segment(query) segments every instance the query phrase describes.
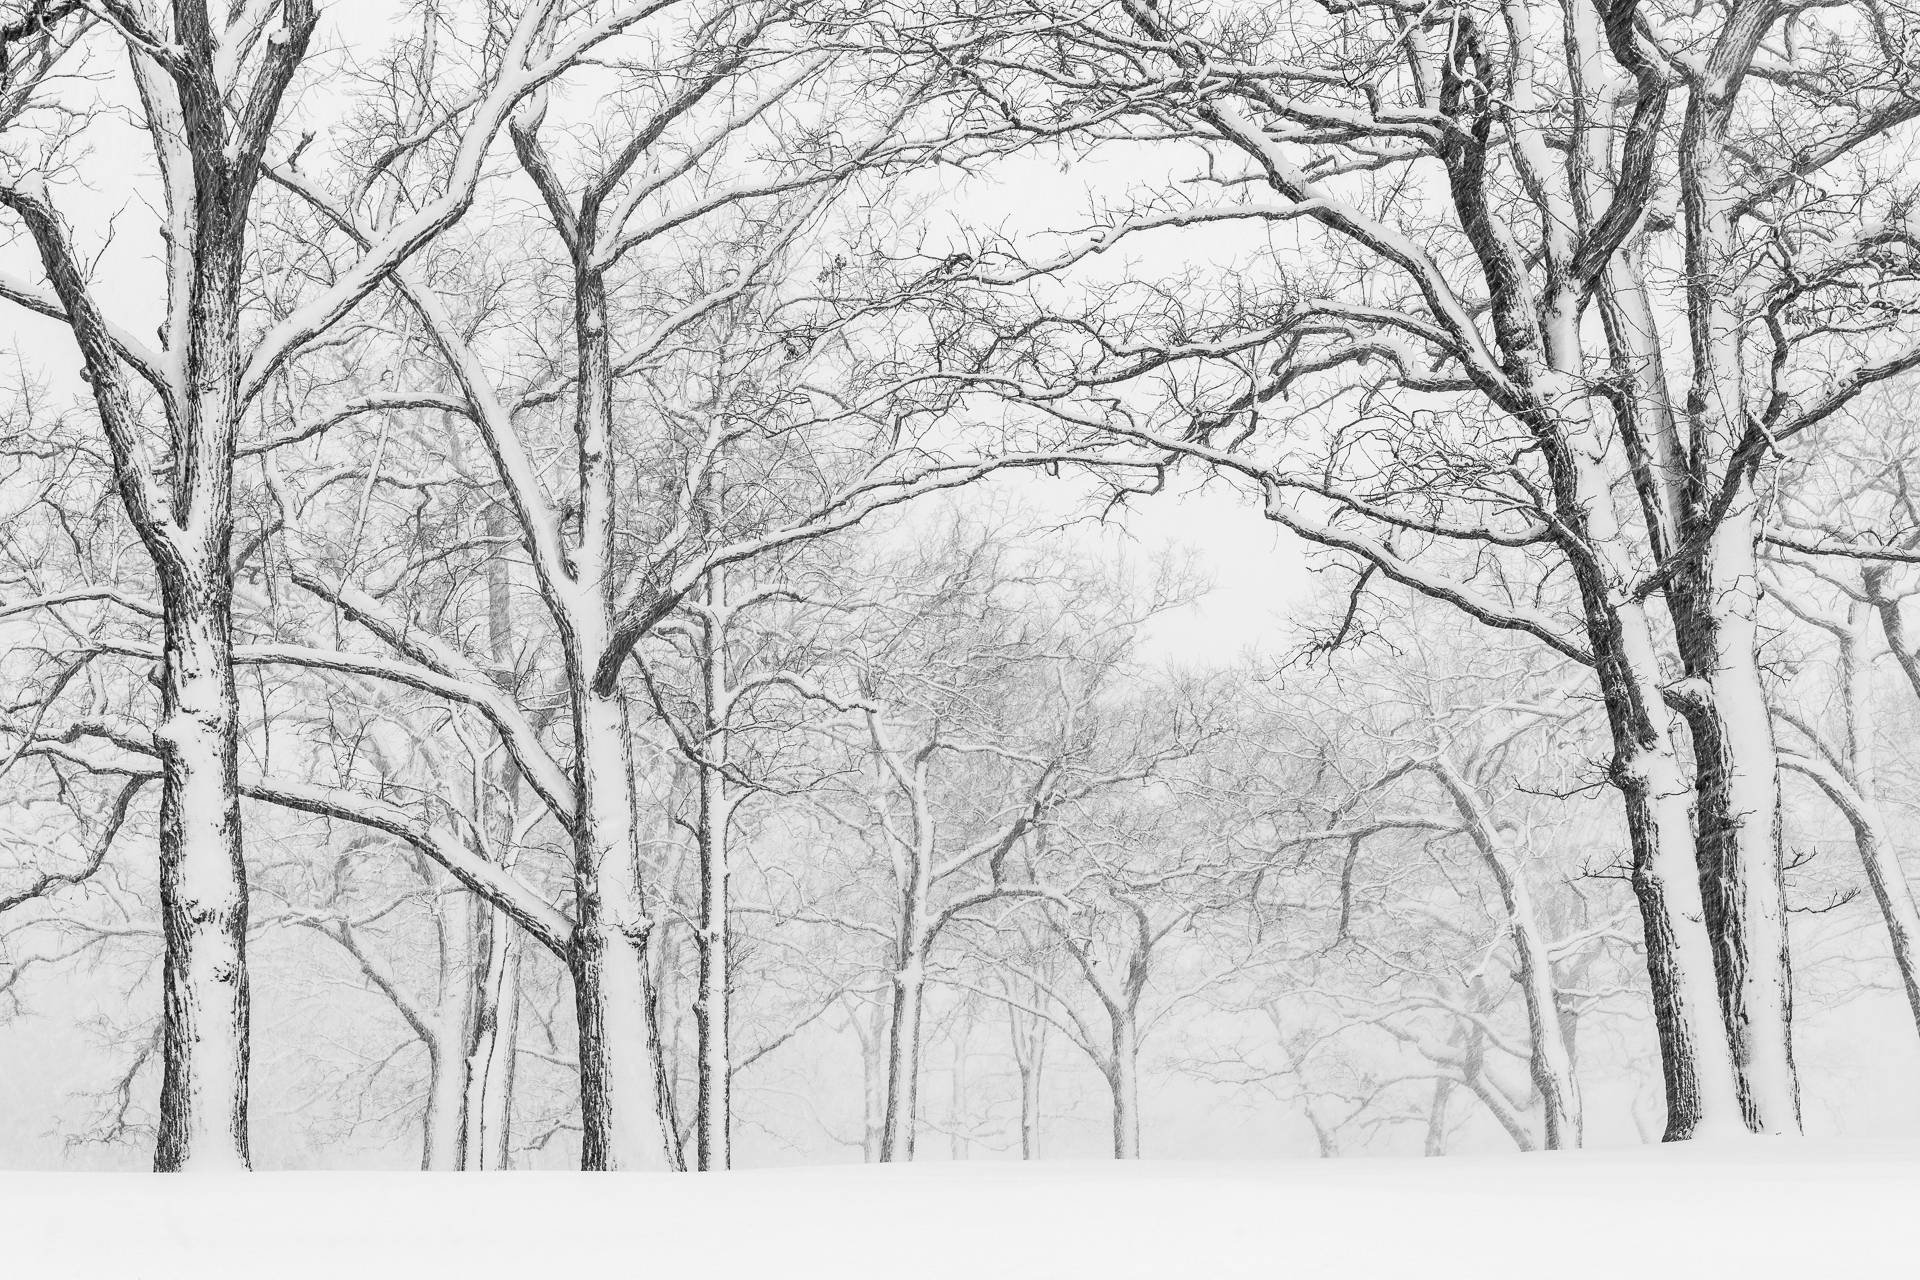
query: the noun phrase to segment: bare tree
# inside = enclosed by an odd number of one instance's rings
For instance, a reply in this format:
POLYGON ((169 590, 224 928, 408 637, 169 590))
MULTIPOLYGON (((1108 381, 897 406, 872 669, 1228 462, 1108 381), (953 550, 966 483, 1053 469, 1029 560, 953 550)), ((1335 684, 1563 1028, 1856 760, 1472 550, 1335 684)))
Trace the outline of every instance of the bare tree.
POLYGON ((1881 70, 1902 22, 1871 6, 1819 14, 1757 0, 1698 15, 1640 4, 1371 5, 1287 16, 1123 0, 1093 7, 1034 5, 984 27, 958 19, 940 32, 994 106, 1041 136, 1156 143, 1206 157, 1206 175, 1115 210, 1056 253, 983 243, 976 277, 1004 284, 1055 276, 1152 231, 1268 227, 1288 246, 1247 274, 1098 287, 1092 312, 1050 307, 1017 330, 1057 335, 1040 356, 1009 363, 1009 388, 1078 429, 1093 429, 1247 482, 1276 523, 1360 562, 1362 583, 1388 578, 1592 667, 1612 723, 1615 781, 1626 804, 1665 1066, 1671 1138, 1722 1129, 1798 1130, 1775 755, 1756 652, 1757 560, 1770 457, 1820 427, 1867 389, 1920 365, 1906 321, 1859 298, 1904 290, 1912 278, 1909 233, 1877 213, 1893 196, 1845 167, 1920 115, 1907 81, 1881 70), (1275 433, 1275 409, 1300 394, 1313 433, 1275 433), (1845 209, 1811 193, 1814 178, 1859 192, 1845 209), (1788 117, 1810 122, 1804 148, 1774 127, 1788 117))
MULTIPOLYGON (((43 33, 50 22, 87 25, 84 35, 40 34, 27 62, 37 83, 8 81, 10 172, 0 199, 34 240, 46 286, 7 280, 8 300, 66 325, 79 349, 123 504, 155 567, 162 619, 160 702, 153 741, 161 763, 161 910, 168 940, 158 1169, 245 1167, 248 1004, 245 957, 247 895, 239 809, 236 701, 232 662, 233 476, 243 421, 278 372, 469 207, 491 140, 516 104, 565 70, 580 53, 645 16, 641 5, 555 36, 556 4, 532 3, 503 31, 468 101, 437 118, 422 98, 407 145, 375 162, 356 195, 408 182, 429 192, 402 215, 389 199, 387 225, 324 287, 254 332, 246 321, 250 212, 271 145, 285 144, 283 118, 319 19, 308 0, 244 7, 218 21, 204 2, 182 0, 165 8, 114 2, 95 14, 79 5, 33 4, 20 25, 43 33), (156 350, 107 317, 90 275, 90 260, 56 206, 52 187, 79 158, 84 134, 64 124, 119 105, 117 84, 75 101, 70 84, 51 75, 49 40, 107 43, 128 59, 133 105, 151 144, 166 302, 156 350), (442 173, 417 160, 427 140, 449 137, 453 152, 442 173), (35 133, 22 130, 43 114, 55 122, 35 133)), ((435 20, 430 12, 422 57, 433 58, 435 20)))

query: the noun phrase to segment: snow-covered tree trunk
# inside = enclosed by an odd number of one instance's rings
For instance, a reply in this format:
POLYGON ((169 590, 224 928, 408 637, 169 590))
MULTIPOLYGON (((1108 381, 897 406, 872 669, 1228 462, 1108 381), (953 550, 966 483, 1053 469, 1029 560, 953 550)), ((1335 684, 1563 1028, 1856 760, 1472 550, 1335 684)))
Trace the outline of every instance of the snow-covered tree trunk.
POLYGON ((1669 741, 1647 749, 1636 743, 1616 757, 1614 772, 1624 800, 1634 855, 1632 882, 1640 912, 1656 1023, 1660 1033, 1668 1115, 1663 1140, 1672 1141, 1701 1136, 1726 1136, 1745 1131, 1732 1055, 1719 1013, 1712 947, 1706 929, 1697 873, 1691 858, 1693 834, 1689 786, 1669 741))
POLYGON ((913 1157, 919 1084, 926 959, 917 941, 908 943, 891 976, 891 998, 887 1029, 886 1088, 879 1155, 881 1162, 910 1161, 913 1157))
POLYGON ((1020 1086, 1020 1117, 1019 1126, 1022 1160, 1040 1159, 1043 1076, 1047 1043, 1047 1024, 1041 1019, 1033 1017, 1010 1005, 1008 1011, 1011 1046, 1020 1086))
POLYGON ((699 790, 698 830, 700 890, 698 985, 694 1006, 698 1038, 696 1144, 699 1170, 729 1169, 731 1123, 729 853, 731 804, 724 770, 727 764, 726 571, 717 567, 707 578, 705 622, 698 656, 707 731, 703 760, 698 764, 699 790))
MULTIPOLYGON (((1694 854, 1692 792, 1674 735, 1651 621, 1644 603, 1621 594, 1618 585, 1635 580, 1631 551, 1623 541, 1608 475, 1600 461, 1608 447, 1585 401, 1556 416, 1554 470, 1562 510, 1573 514, 1577 534, 1596 554, 1578 562, 1576 568, 1599 687, 1608 713, 1614 752, 1611 774, 1624 802, 1633 857, 1632 882, 1640 910, 1668 1104, 1667 1141, 1744 1130, 1735 1064, 1721 1014, 1714 957, 1694 854)), ((1547 378, 1543 392, 1570 392, 1570 380, 1556 373, 1547 378)))
POLYGON ((648 1002, 647 938, 649 922, 639 895, 631 768, 624 703, 618 692, 603 694, 587 688, 576 698, 577 788, 581 817, 575 845, 576 923, 568 962, 575 986, 584 1170, 659 1169, 665 1162, 665 1144, 659 1115, 648 1002))
POLYGON ((1766 0, 1732 3, 1690 93, 1679 139, 1677 172, 1683 212, 1686 314, 1692 369, 1685 410, 1693 456, 1687 476, 1681 545, 1673 549, 1677 573, 1667 593, 1689 688, 1684 708, 1693 732, 1698 834, 1697 858, 1725 1025, 1734 1056, 1748 1126, 1760 1132, 1799 1132, 1799 1095, 1791 1041, 1791 984, 1778 831, 1778 766, 1757 654, 1758 569, 1755 554, 1760 500, 1753 475, 1765 454, 1753 437, 1745 386, 1746 342, 1739 288, 1745 277, 1738 208, 1741 195, 1729 132, 1737 97, 1763 40, 1780 12, 1766 0))
POLYGON ((477 969, 472 1033, 464 1066, 464 1167, 470 1170, 490 1171, 508 1169, 511 1128, 511 1105, 518 1037, 520 941, 512 924, 498 910, 482 906, 491 919, 477 969))
MULTIPOLYGON (((464 1169, 485 1171, 507 1169, 511 1123, 511 1096, 516 1063, 519 1004, 520 939, 514 923, 499 909, 476 899, 473 904, 475 962, 472 973, 471 1008, 464 1058, 464 1169)), ((482 816, 493 858, 511 870, 521 801, 520 770, 509 752, 502 751, 487 771, 489 775, 474 808, 482 816)), ((487 638, 494 682, 509 690, 516 680, 511 603, 511 572, 504 556, 496 555, 487 566, 487 638)), ((507 513, 497 503, 486 510, 487 535, 505 542, 512 526, 507 513)))
POLYGON ((213 554, 162 567, 165 638, 161 720, 154 737, 163 768, 159 852, 161 915, 164 938, 162 1080, 155 1166, 162 1171, 246 1169, 250 1159, 247 1128, 249 1037, 249 998, 246 956, 248 901, 237 787, 237 699, 231 657, 230 583, 224 561, 228 521, 218 521, 213 554))
POLYGON ((468 1141, 466 1071, 458 1053, 466 1030, 466 1008, 463 1001, 457 1001, 442 1009, 432 1036, 425 1041, 429 1057, 429 1075, 426 1112, 423 1121, 422 1171, 455 1171, 468 1166, 468 1141))
POLYGON ((1758 568, 1755 551, 1758 497, 1749 478, 1741 482, 1736 502, 1713 531, 1699 567, 1675 585, 1676 635, 1689 672, 1684 703, 1692 731, 1696 797, 1696 856, 1724 1018, 1734 1054, 1747 1123, 1758 1132, 1799 1132, 1799 1100, 1791 1037, 1791 975, 1778 829, 1779 807, 1778 765, 1771 717, 1757 657, 1758 568))
POLYGON ((889 1048, 887 1031, 891 1015, 891 1001, 873 1001, 870 1012, 859 1007, 853 1010, 850 1021, 861 1051, 862 1081, 862 1121, 861 1150, 864 1163, 875 1163, 881 1161, 886 1131, 886 1119, 889 1048))
POLYGON ((247 890, 238 802, 236 694, 232 667, 231 598, 232 479, 246 362, 238 325, 249 206, 262 151, 316 24, 307 0, 286 0, 276 37, 253 66, 238 120, 229 105, 241 67, 221 65, 221 40, 244 40, 244 28, 217 31, 205 3, 175 3, 166 42, 141 29, 148 16, 132 10, 116 14, 114 26, 125 39, 163 186, 166 287, 161 352, 134 352, 106 320, 42 175, 32 172, 0 188, 0 201, 26 224, 64 321, 81 351, 127 513, 153 560, 159 581, 163 620, 160 715, 153 737, 162 767, 159 856, 163 959, 162 1078, 154 1167, 163 1171, 247 1168, 248 991, 246 966, 247 890), (151 458, 127 382, 127 367, 139 367, 163 401, 171 445, 166 458, 151 458))
POLYGON ((1133 1018, 1130 1014, 1113 1020, 1110 1058, 1103 1066, 1111 1101, 1112 1151, 1115 1159, 1138 1159, 1140 1154, 1138 1106, 1138 1040, 1133 1018))

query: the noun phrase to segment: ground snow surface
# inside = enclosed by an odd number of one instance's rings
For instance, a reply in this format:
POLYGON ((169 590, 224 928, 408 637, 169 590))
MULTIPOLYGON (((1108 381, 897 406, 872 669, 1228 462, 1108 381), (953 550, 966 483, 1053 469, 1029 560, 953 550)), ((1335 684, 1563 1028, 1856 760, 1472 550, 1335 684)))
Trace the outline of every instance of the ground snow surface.
POLYGON ((842 1166, 706 1175, 280 1173, 248 1175, 0 1174, 0 1275, 12 1280, 112 1277, 116 1280, 512 1276, 845 1278, 849 1280, 1294 1276, 1561 1280, 1586 1277, 1819 1278, 1920 1276, 1920 1147, 1755 1138, 1744 1142, 1478 1158, 1244 1162, 1047 1162, 842 1166))

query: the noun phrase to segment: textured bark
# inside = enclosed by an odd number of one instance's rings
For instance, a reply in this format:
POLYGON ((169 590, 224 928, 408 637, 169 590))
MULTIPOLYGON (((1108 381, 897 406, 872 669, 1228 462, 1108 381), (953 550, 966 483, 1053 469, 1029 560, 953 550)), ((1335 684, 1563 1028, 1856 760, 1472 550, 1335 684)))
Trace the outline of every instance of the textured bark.
MULTIPOLYGON (((1608 447, 1591 416, 1591 404, 1581 399, 1543 412, 1534 433, 1546 449, 1562 517, 1584 547, 1573 559, 1598 683, 1606 707, 1614 751, 1611 776, 1624 801, 1633 859, 1632 881, 1639 906, 1668 1106, 1666 1141, 1744 1129, 1735 1066, 1720 1008, 1713 953, 1695 862, 1691 797, 1660 680, 1659 657, 1645 606, 1618 589, 1636 578, 1630 551, 1622 538, 1607 472, 1600 462, 1608 447)), ((1537 389, 1549 405, 1575 391, 1569 379, 1559 373, 1543 376, 1537 389)))
POLYGON ((640 903, 631 773, 624 705, 619 696, 591 694, 576 698, 577 788, 582 814, 575 850, 576 927, 568 961, 575 987, 583 1141, 582 1168, 591 1170, 662 1168, 666 1150, 657 1096, 650 1017, 647 960, 648 921, 640 903))
POLYGON ((464 1009, 456 1008, 449 1016, 443 1016, 436 1034, 424 1041, 429 1053, 429 1074, 426 1111, 423 1120, 423 1141, 421 1167, 423 1171, 453 1171, 466 1167, 466 1073, 456 1052, 463 1039, 464 1009))
MULTIPOLYGON (((464 1101, 463 1168, 485 1171, 509 1168, 512 1087, 515 1072, 519 1005, 520 938, 512 921, 491 905, 473 901, 473 966, 468 1033, 464 1043, 464 1101)), ((476 808, 483 816, 493 856, 504 869, 511 870, 521 794, 519 769, 509 752, 500 752, 476 808)), ((504 557, 495 557, 487 566, 487 636, 494 681, 510 690, 517 677, 512 645, 511 572, 504 557)), ((486 510, 488 536, 503 540, 511 530, 507 514, 497 503, 486 510)))
POLYGON ((924 990, 924 958, 915 946, 903 957, 894 972, 887 1030, 887 1056, 886 1085, 878 1159, 883 1162, 912 1161, 916 1128, 924 990))
POLYGON ((1140 1155, 1138 1104, 1138 1038, 1131 1016, 1115 1020, 1112 1030, 1111 1056, 1104 1072, 1109 1087, 1111 1106, 1112 1150, 1114 1159, 1137 1159, 1140 1155))
POLYGON ((249 999, 246 951, 248 897, 238 801, 236 699, 232 666, 228 588, 221 563, 210 581, 163 573, 166 635, 161 722, 155 736, 163 771, 159 841, 161 916, 164 936, 162 1078, 155 1166, 160 1171, 248 1168, 249 999))
POLYGON ((246 963, 247 890, 238 802, 235 688, 231 660, 231 493, 244 364, 238 316, 250 203, 264 147, 315 26, 309 0, 285 0, 276 37, 260 50, 243 93, 223 81, 213 19, 204 0, 176 0, 167 40, 140 29, 148 15, 129 8, 116 12, 115 27, 125 38, 164 192, 166 291, 160 367, 148 369, 165 407, 171 449, 165 464, 150 459, 115 340, 40 174, 0 188, 0 201, 22 217, 83 357, 124 505, 157 570, 164 623, 160 718, 154 736, 162 768, 159 857, 163 961, 162 1078, 154 1165, 159 1171, 247 1168, 248 997, 246 963))
POLYGON ((1685 708, 1692 731, 1696 801, 1696 859, 1723 1016, 1734 1055, 1747 1124, 1757 1132, 1799 1132, 1799 1099, 1791 1036, 1792 989, 1780 847, 1778 765, 1770 715, 1757 661, 1758 573, 1754 550, 1757 497, 1746 482, 1737 503, 1706 536, 1704 552, 1668 593, 1691 690, 1685 708))
POLYGON ((487 1171, 509 1168, 511 1106, 518 1027, 520 942, 513 924, 500 912, 476 902, 476 912, 484 922, 475 964, 471 1016, 462 1073, 464 1131, 462 1141, 462 1169, 487 1171))
POLYGON ((1733 1051, 1746 1123, 1759 1132, 1799 1132, 1799 1096, 1791 1042, 1791 984, 1777 827, 1778 765, 1757 660, 1754 618, 1759 589, 1755 557, 1758 505, 1753 476, 1765 442, 1753 435, 1743 382, 1743 320, 1738 292, 1745 274, 1735 222, 1738 193, 1728 132, 1738 94, 1764 36, 1781 12, 1768 0, 1740 0, 1731 6, 1688 98, 1677 151, 1686 263, 1686 310, 1692 369, 1685 410, 1692 455, 1685 482, 1683 536, 1667 596, 1692 693, 1686 707, 1693 734, 1699 833, 1696 855, 1727 1035, 1733 1051))
POLYGON ((694 1006, 698 1040, 696 1140, 699 1170, 725 1170, 731 1165, 730 1131, 731 1127, 729 849, 731 803, 723 770, 727 760, 726 588, 724 570, 716 569, 709 577, 706 592, 708 610, 700 657, 703 697, 708 729, 704 761, 699 764, 700 945, 697 993, 694 1006))

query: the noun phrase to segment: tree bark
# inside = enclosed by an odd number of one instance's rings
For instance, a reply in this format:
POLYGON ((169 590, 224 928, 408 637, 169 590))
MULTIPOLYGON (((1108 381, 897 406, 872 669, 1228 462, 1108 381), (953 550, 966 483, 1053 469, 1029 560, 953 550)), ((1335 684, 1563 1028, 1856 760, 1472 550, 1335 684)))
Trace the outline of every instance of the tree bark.
POLYGON ((155 1168, 160 1171, 247 1169, 250 1163, 247 1123, 249 1044, 249 996, 246 954, 248 891, 242 848, 237 769, 237 699, 231 660, 230 589, 221 537, 212 563, 161 567, 165 626, 161 721, 155 737, 163 772, 159 841, 161 917, 164 936, 162 1076, 155 1168))
MULTIPOLYGON (((1534 431, 1547 449, 1560 512, 1583 545, 1574 560, 1587 631, 1614 748, 1611 779, 1623 798, 1633 859, 1632 882, 1642 918, 1648 974, 1660 1043, 1668 1113, 1665 1141, 1745 1130, 1733 1057, 1721 1013, 1713 951, 1693 853, 1695 840, 1690 788, 1674 739, 1672 714, 1666 705, 1657 650, 1645 605, 1616 588, 1637 578, 1630 551, 1623 545, 1608 476, 1600 461, 1608 447, 1585 404, 1569 404, 1534 431)), ((1542 399, 1574 391, 1563 374, 1542 379, 1542 399)))
POLYGON ((731 1096, 730 1009, 729 833, 731 806, 724 769, 727 757, 726 708, 727 702, 725 594, 724 569, 715 569, 709 577, 706 591, 708 608, 700 656, 702 685, 708 732, 699 773, 700 935, 698 989, 694 1006, 698 1039, 697 1167, 702 1170, 730 1169, 731 1096))
POLYGON ((605 695, 576 685, 577 792, 582 818, 576 838, 575 885, 577 922, 568 963, 575 985, 583 1139, 581 1168, 596 1171, 663 1167, 666 1151, 657 1093, 648 1003, 647 920, 639 896, 631 769, 624 704, 617 692, 605 695))
POLYGON ((511 1105, 518 1033, 520 944, 514 926, 501 913, 485 904, 475 904, 485 923, 475 975, 471 1032, 464 1063, 464 1111, 463 1168, 484 1172, 509 1168, 511 1105))
POLYGON ((1800 1125, 1798 1087, 1791 1042, 1791 978, 1778 837, 1778 765, 1758 663, 1755 618, 1759 589, 1755 550, 1759 501, 1753 475, 1763 454, 1746 401, 1743 340, 1746 324, 1734 288, 1743 277, 1729 130, 1735 102, 1766 32, 1780 17, 1771 0, 1739 0, 1731 5, 1690 93, 1679 139, 1678 172, 1684 227, 1686 310, 1692 371, 1685 409, 1692 454, 1686 476, 1682 546, 1673 550, 1676 572, 1666 593, 1691 692, 1685 707, 1693 738, 1699 833, 1696 854, 1726 1033, 1732 1050, 1745 1122, 1755 1131, 1798 1133, 1800 1125))
POLYGON ((914 945, 892 974, 892 996, 887 1032, 888 1052, 885 1099, 879 1157, 882 1162, 909 1161, 913 1159, 920 1060, 921 1028, 924 1001, 925 959, 914 945))
POLYGON ((1755 554, 1757 496, 1750 481, 1743 481, 1740 499, 1712 531, 1700 563, 1680 576, 1669 596, 1675 607, 1676 634, 1689 676, 1686 715, 1692 731, 1696 797, 1696 856, 1722 1011, 1734 1056, 1747 1124, 1756 1132, 1797 1133, 1800 1126, 1798 1086, 1791 1041, 1792 990, 1780 848, 1778 766, 1771 719, 1757 661, 1758 571, 1755 554))
MULTIPOLYGON (((520 938, 511 920, 490 904, 473 900, 475 964, 470 1000, 469 1035, 465 1042, 463 1168, 484 1172, 509 1168, 512 1091, 516 1065, 519 1000, 520 938)), ((475 809, 483 816, 494 858, 505 868, 511 870, 521 794, 519 769, 509 752, 502 752, 475 809)), ((512 646, 511 572, 503 556, 495 556, 487 566, 487 632, 493 679, 502 689, 511 689, 518 679, 512 646)), ((505 540, 512 528, 507 511, 497 502, 486 510, 486 527, 490 537, 505 540)))
POLYGON ((1112 1156, 1119 1160, 1138 1159, 1140 1154, 1137 1065, 1138 1051, 1137 1034, 1131 1018, 1116 1018, 1113 1024, 1111 1054, 1105 1074, 1110 1090, 1112 1114, 1112 1156))
POLYGON ((439 1018, 437 1034, 425 1041, 429 1056, 428 1102, 423 1122, 423 1142, 421 1166, 422 1171, 454 1171, 467 1167, 467 1122, 466 1075, 463 1062, 455 1055, 463 1039, 465 1012, 464 1008, 439 1018))

